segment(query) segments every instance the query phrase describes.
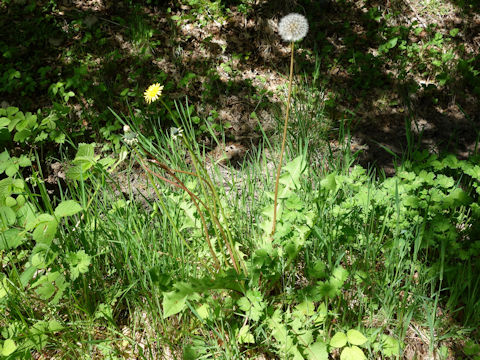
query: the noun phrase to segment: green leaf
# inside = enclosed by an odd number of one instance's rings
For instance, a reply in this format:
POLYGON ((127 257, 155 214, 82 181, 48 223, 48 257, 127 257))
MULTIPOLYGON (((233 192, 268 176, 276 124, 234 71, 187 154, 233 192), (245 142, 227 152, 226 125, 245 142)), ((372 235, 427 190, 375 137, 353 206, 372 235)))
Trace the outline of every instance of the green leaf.
POLYGON ((12 339, 6 339, 3 345, 2 354, 4 356, 8 356, 12 354, 17 348, 16 344, 15 343, 12 339))
POLYGON ((444 188, 449 188, 453 186, 454 184, 454 180, 450 177, 446 176, 442 174, 439 174, 437 177, 436 182, 438 185, 444 188))
POLYGON ((305 349, 305 353, 308 360, 328 360, 328 357, 327 346, 324 342, 320 342, 318 341, 306 348, 305 349))
POLYGON ((0 234, 0 251, 7 250, 11 250, 16 248, 22 244, 26 239, 19 229, 10 228, 12 229, 8 229, 2 233, 1 231, 0 234))
POLYGON ((82 158, 86 160, 89 159, 94 162, 94 148, 95 144, 92 144, 80 143, 75 158, 76 159, 82 158))
POLYGON ((84 174, 88 169, 89 168, 85 169, 85 167, 80 165, 75 165, 77 166, 73 166, 68 169, 66 175, 69 179, 78 181, 82 179, 84 179, 84 180, 88 178, 88 174, 84 174))
POLYGON ((10 177, 12 177, 16 174, 19 169, 19 167, 17 163, 9 163, 7 166, 6 170, 5 168, 5 174, 10 177))
MULTIPOLYGON (((9 287, 8 282, 6 277, 2 278, 0 276, 0 299, 4 298, 7 294, 8 288, 9 287)), ((0 347, 0 352, 1 350, 1 345, 0 347)))
POLYGON ((313 267, 312 265, 308 270, 308 276, 314 279, 321 279, 325 277, 326 273, 326 267, 325 263, 320 260, 318 260, 314 263, 313 267))
POLYGON ((479 345, 474 342, 470 340, 466 342, 464 348, 464 353, 469 356, 480 354, 480 345, 479 345))
POLYGON ((164 318, 174 315, 182 311, 186 308, 186 304, 187 296, 182 292, 173 291, 171 292, 164 293, 163 301, 162 305, 164 314, 163 315, 164 318))
POLYGON ((332 298, 336 295, 338 291, 338 287, 331 284, 330 281, 325 282, 319 281, 318 284, 315 289, 316 289, 321 296, 325 298, 332 298))
POLYGON ((59 217, 59 218, 67 216, 71 216, 83 210, 83 209, 78 203, 73 200, 62 201, 56 208, 55 211, 55 216, 59 217))
POLYGON ((455 29, 451 29, 449 32, 450 36, 454 37, 458 34, 460 30, 457 28, 453 28, 455 29))
POLYGON ((31 161, 27 156, 23 155, 19 158, 18 163, 18 165, 21 167, 26 167, 31 166, 31 161))
POLYGON ((64 327, 59 321, 55 320, 50 320, 48 323, 48 330, 51 332, 57 332, 63 329, 64 329, 64 327))
POLYGON ((381 336, 381 350, 384 355, 388 357, 396 357, 400 355, 401 343, 393 337, 383 334, 381 336))
POLYGON ((20 277, 20 282, 23 288, 24 287, 25 288, 34 276, 38 269, 34 266, 29 266, 28 268, 24 270, 20 277))
POLYGON ((254 321, 258 321, 262 315, 266 305, 263 300, 262 294, 256 290, 248 290, 245 296, 239 299, 238 302, 239 308, 246 313, 246 315, 254 321))
POLYGON ((272 316, 267 321, 269 327, 272 335, 278 343, 277 346, 281 353, 290 355, 290 357, 285 357, 288 358, 299 359, 303 359, 297 347, 294 342, 294 338, 290 334, 284 322, 281 310, 276 310, 272 316))
POLYGON ((342 352, 340 356, 340 360, 365 360, 367 359, 364 354, 362 350, 356 346, 351 346, 353 347, 346 347, 342 352))
POLYGON ((279 182, 283 184, 287 187, 285 188, 298 187, 299 185, 299 179, 305 168, 306 164, 305 160, 303 155, 301 155, 286 164, 282 169, 289 174, 283 174, 279 182))
POLYGON ((336 188, 336 174, 329 174, 323 179, 322 179, 320 183, 321 187, 326 189, 330 191, 334 191, 336 188))
POLYGON ((0 206, 0 225, 5 228, 6 228, 14 224, 16 219, 16 215, 15 213, 10 207, 6 206, 0 206))
POLYGON ((53 139, 56 143, 63 144, 65 142, 66 136, 64 133, 53 134, 53 139))
POLYGON ((19 111, 19 108, 15 107, 9 107, 5 110, 7 111, 7 116, 10 117, 11 117, 19 111))
POLYGON ((314 320, 315 324, 320 324, 324 322, 326 318, 328 313, 326 304, 324 303, 326 302, 321 302, 317 308, 316 312, 316 316, 314 320))
POLYGON ((51 304, 57 304, 61 297, 68 284, 65 280, 64 276, 60 273, 56 271, 57 272, 52 272, 42 276, 34 283, 32 284, 32 288, 36 288, 35 291, 41 299, 46 300, 50 299, 55 293, 55 296, 50 301, 51 304))
POLYGON ((347 337, 345 333, 343 332, 338 332, 331 338, 330 342, 330 346, 334 347, 335 348, 340 348, 346 345, 347 343, 347 337))
POLYGON ((244 325, 239 331, 237 338, 240 344, 247 343, 255 343, 254 337, 250 331, 249 332, 249 327, 248 325, 244 325))
POLYGON ((75 253, 67 253, 66 260, 70 267, 70 273, 73 280, 77 279, 79 275, 88 272, 88 267, 91 262, 91 257, 87 254, 86 254, 84 250, 80 250, 75 253))
POLYGON ((19 142, 23 142, 31 135, 31 131, 27 129, 20 131, 16 133, 14 137, 14 141, 19 142))
POLYGON ((309 317, 314 315, 315 313, 315 306, 313 301, 309 300, 306 300, 296 306, 295 309, 304 315, 309 317))
POLYGON ((208 304, 202 304, 202 305, 197 307, 195 310, 200 318, 203 320, 207 319, 209 315, 209 311, 210 307, 208 304))
POLYGON ((33 239, 38 242, 41 243, 49 245, 52 241, 57 231, 58 223, 55 219, 49 221, 41 222, 37 225, 33 233, 33 239))
POLYGON ((337 288, 341 288, 348 277, 349 274, 348 271, 341 266, 337 266, 332 273, 332 277, 330 279, 329 283, 337 288))
POLYGON ((366 341, 367 343, 367 338, 360 332, 354 329, 352 329, 347 331, 347 338, 349 343, 355 345, 363 345, 366 341))
POLYGON ((441 216, 437 216, 432 222, 432 229, 436 232, 443 233, 453 227, 451 224, 449 219, 441 216))
POLYGON ((5 117, 1 117, 0 120, 0 128, 6 127, 10 123, 10 119, 9 119, 5 117))
POLYGON ((385 44, 388 49, 392 49, 393 48, 397 45, 398 39, 398 37, 395 37, 391 39, 385 44))

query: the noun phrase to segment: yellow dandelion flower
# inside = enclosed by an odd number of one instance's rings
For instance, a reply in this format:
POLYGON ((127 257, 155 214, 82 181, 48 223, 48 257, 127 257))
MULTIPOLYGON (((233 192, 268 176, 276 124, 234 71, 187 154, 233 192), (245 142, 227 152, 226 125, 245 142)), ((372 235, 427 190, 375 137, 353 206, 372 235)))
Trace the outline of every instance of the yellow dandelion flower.
POLYGON ((146 91, 145 89, 144 95, 145 101, 149 104, 155 101, 161 96, 163 88, 159 83, 155 83, 155 84, 150 85, 146 91))

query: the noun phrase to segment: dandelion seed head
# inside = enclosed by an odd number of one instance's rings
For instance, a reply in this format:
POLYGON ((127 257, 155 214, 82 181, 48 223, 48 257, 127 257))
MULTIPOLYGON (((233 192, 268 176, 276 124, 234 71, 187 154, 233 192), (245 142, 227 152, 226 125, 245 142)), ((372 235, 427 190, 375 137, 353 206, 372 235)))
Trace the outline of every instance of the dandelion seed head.
POLYGON ((156 83, 151 85, 145 90, 144 95, 145 101, 149 104, 155 101, 161 96, 163 88, 159 83, 156 83))
POLYGON ((129 131, 131 132, 126 132, 124 135, 124 140, 126 144, 131 145, 132 145, 138 142, 138 139, 136 133, 129 131))
POLYGON ((280 35, 284 41, 289 42, 293 42, 298 41, 304 38, 308 31, 308 21, 304 16, 297 13, 291 13, 282 18, 279 23, 278 30, 280 35))

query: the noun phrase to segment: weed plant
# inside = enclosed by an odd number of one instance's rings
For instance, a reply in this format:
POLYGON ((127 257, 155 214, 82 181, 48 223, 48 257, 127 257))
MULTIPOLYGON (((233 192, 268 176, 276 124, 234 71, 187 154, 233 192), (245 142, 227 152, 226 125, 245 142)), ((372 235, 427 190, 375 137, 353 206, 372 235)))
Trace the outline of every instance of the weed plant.
MULTIPOLYGON (((162 104, 139 115, 112 112, 116 120, 109 132, 127 126, 123 137, 116 135, 126 152, 100 157, 97 144, 75 144, 73 139, 56 131, 56 120, 9 107, 1 111, 0 132, 17 143, 65 142, 76 147, 76 156, 65 165, 65 180, 59 177, 54 191, 45 184, 41 155, 33 151, 23 154, 4 151, 0 155, 0 358, 122 359, 127 358, 157 359, 169 355, 174 358, 254 359, 261 357, 284 359, 329 359, 401 358, 407 350, 412 331, 423 338, 429 352, 439 357, 478 358, 480 354, 478 325, 480 321, 479 217, 480 169, 477 156, 467 160, 419 151, 408 130, 408 151, 399 162, 394 176, 388 178, 354 164, 355 154, 350 153, 349 128, 342 123, 339 127, 340 156, 325 155, 326 168, 318 167, 308 123, 301 116, 305 108, 321 118, 324 104, 311 101, 309 96, 296 96, 293 124, 296 137, 285 136, 285 164, 279 163, 278 193, 272 192, 274 185, 271 162, 262 147, 250 153, 238 170, 204 162, 206 150, 198 143, 198 121, 218 144, 226 137, 207 119, 195 119, 192 108, 160 98, 162 104), (167 117, 176 125, 168 132, 156 119, 167 117), (274 207, 277 211, 276 230, 272 237, 274 207), (459 344, 457 349, 445 347, 451 340, 459 344)), ((150 29, 138 26, 136 45, 148 57, 150 29)), ((284 151, 266 137, 261 144, 275 154, 284 151)), ((69 88, 58 84, 55 96, 70 98, 69 88)), ((393 52, 399 40, 388 40, 382 52, 393 52)), ((212 2, 191 2, 199 9, 212 2)))

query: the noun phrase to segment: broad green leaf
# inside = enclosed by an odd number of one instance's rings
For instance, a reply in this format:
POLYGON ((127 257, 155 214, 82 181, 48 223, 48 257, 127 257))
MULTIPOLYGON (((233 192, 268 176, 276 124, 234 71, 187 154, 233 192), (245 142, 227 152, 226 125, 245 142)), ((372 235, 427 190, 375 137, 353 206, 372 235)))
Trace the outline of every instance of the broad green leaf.
POLYGON ((56 208, 55 211, 55 215, 60 218, 60 217, 71 216, 83 210, 83 209, 78 203, 73 200, 62 201, 56 208))
POLYGON ((464 346, 464 353, 469 356, 472 356, 480 353, 480 345, 470 340, 466 342, 464 346))
POLYGON ((20 167, 26 167, 31 166, 31 161, 27 156, 23 155, 19 158, 18 163, 20 167))
POLYGON ((24 180, 20 179, 14 179, 13 178, 12 183, 14 189, 12 190, 16 193, 22 192, 25 186, 25 184, 24 180))
POLYGON ((396 357, 400 355, 400 353, 401 345, 399 341, 392 337, 384 334, 382 334, 381 339, 381 346, 382 350, 381 350, 384 355, 388 357, 396 357))
POLYGON ((57 231, 58 224, 57 220, 53 219, 54 220, 39 223, 33 232, 33 239, 40 243, 49 245, 53 240, 57 231))
POLYGON ((75 253, 67 253, 66 259, 69 265, 70 269, 70 273, 73 280, 77 279, 79 275, 88 272, 88 267, 91 262, 91 257, 87 254, 86 254, 84 250, 80 250, 75 253))
POLYGON ((442 174, 438 174, 437 177, 436 181, 438 185, 444 188, 449 188, 453 186, 455 182, 454 181, 451 177, 446 176, 442 174))
POLYGON ((330 279, 330 284, 337 288, 341 288, 348 277, 349 274, 348 271, 341 266, 339 266, 333 270, 332 275, 330 279))
POLYGON ((3 231, 5 232, 0 232, 0 251, 5 250, 11 250, 16 248, 22 244, 26 239, 25 235, 23 234, 22 234, 21 230, 13 228, 3 231))
POLYGON ((250 331, 248 330, 250 329, 248 325, 244 325, 239 331, 237 338, 240 344, 247 343, 251 343, 253 344, 255 342, 254 337, 250 331))
POLYGON ((334 191, 336 188, 336 174, 329 174, 323 179, 322 179, 320 183, 321 187, 326 189, 330 191, 334 191))
POLYGON ((295 309, 304 315, 309 317, 314 315, 315 313, 315 306, 313 301, 309 300, 306 300, 296 306, 295 309))
POLYGON ((258 321, 263 314, 264 308, 265 310, 266 305, 263 300, 262 294, 256 290, 248 290, 245 296, 239 299, 238 302, 239 308, 246 313, 248 317, 254 321, 258 321))
POLYGON ((391 49, 395 47, 398 41, 398 37, 395 37, 391 39, 385 44, 388 49, 391 49))
POLYGON ((366 341, 367 343, 367 338, 360 332, 354 329, 352 329, 347 331, 347 339, 350 344, 357 345, 363 345, 366 341))
POLYGON ((324 262, 320 260, 317 260, 313 265, 313 266, 308 269, 308 276, 314 279, 321 279, 325 278, 326 272, 326 266, 324 262))
POLYGON ((2 354, 4 356, 8 356, 12 354, 17 348, 16 344, 15 344, 14 340, 10 339, 6 339, 8 340, 5 340, 3 345, 2 354))
POLYGON ((281 169, 289 174, 283 174, 279 182, 286 186, 286 188, 290 188, 299 186, 299 179, 305 168, 306 163, 304 157, 301 155, 286 164, 286 165, 281 169))
POLYGON ((294 326, 290 323, 288 324, 292 326, 292 329, 297 336, 297 342, 303 346, 304 347, 310 346, 313 342, 314 339, 312 330, 303 330, 301 329, 304 327, 305 323, 296 318, 295 322, 298 322, 298 326, 296 325, 294 326))
POLYGON ((57 143, 62 144, 65 142, 66 136, 64 133, 50 133, 51 139, 53 136, 53 140, 57 143))
POLYGON ((305 353, 308 360, 328 360, 328 356, 327 347, 326 343, 318 341, 306 348, 305 349, 305 353))
POLYGON ((28 138, 31 134, 31 131, 27 129, 20 131, 16 133, 14 137, 14 141, 19 142, 24 142, 24 140, 28 138))
POLYGON ((334 347, 335 348, 340 348, 346 345, 347 343, 347 337, 345 333, 343 332, 338 332, 331 338, 330 342, 330 346, 334 347))
POLYGON ((316 285, 316 289, 321 296, 325 298, 333 298, 337 293, 339 289, 337 286, 328 281, 325 282, 319 281, 317 287, 316 285))
POLYGON ((186 308, 186 304, 187 296, 183 293, 175 291, 164 293, 163 301, 162 305, 164 314, 163 315, 164 318, 174 315, 182 311, 186 308))
POLYGON ((5 204, 6 206, 11 208, 15 206, 17 203, 17 202, 13 197, 9 196, 5 198, 5 204))
MULTIPOLYGON (((8 286, 8 281, 6 277, 1 278, 0 276, 0 299, 4 298, 7 294, 7 290, 9 285, 8 286)), ((0 348, 1 350, 1 346, 0 348)))
POLYGON ((21 285, 25 288, 30 281, 38 270, 35 266, 30 266, 25 270, 24 270, 20 277, 20 281, 21 285))
POLYGON ((316 317, 314 321, 316 325, 317 324, 323 323, 327 316, 327 307, 325 303, 326 302, 321 302, 317 308, 316 313, 317 316, 316 317))
POLYGON ((58 303, 62 296, 64 291, 68 286, 70 284, 65 281, 65 277, 60 272, 56 271, 40 277, 37 281, 32 284, 32 288, 36 288, 35 291, 39 296, 42 300, 49 300, 55 293, 55 296, 48 302, 54 305, 58 303))
POLYGON ((472 200, 466 192, 459 188, 454 188, 456 189, 452 190, 445 200, 450 206, 459 204, 460 205, 466 205, 472 202, 472 200))
POLYGON ((51 332, 57 332, 63 329, 64 329, 64 327, 59 321, 55 320, 50 320, 48 323, 48 330, 51 332))
POLYGON ((12 177, 17 173, 19 169, 19 165, 16 163, 14 163, 10 162, 7 166, 5 170, 5 174, 10 177, 12 177))
POLYGON ((92 144, 80 143, 76 154, 75 159, 82 158, 86 160, 91 159, 92 162, 94 159, 94 148, 95 144, 92 144))
POLYGON ((443 233, 450 229, 453 225, 451 225, 450 220, 444 217, 438 216, 432 221, 432 227, 435 232, 443 233))
POLYGON ((5 110, 7 111, 7 116, 10 117, 11 117, 16 114, 19 110, 19 108, 15 107, 9 107, 5 110))
POLYGON ((451 29, 449 32, 450 36, 454 37, 458 34, 460 30, 457 28, 453 28, 455 29, 451 29))
POLYGON ((0 118, 0 128, 6 127, 10 122, 10 119, 6 118, 7 117, 4 117, 0 118))
POLYGON ((364 360, 368 359, 365 356, 365 355, 361 349, 356 346, 351 346, 353 347, 346 347, 342 352, 340 356, 340 360, 364 360))
POLYGON ((276 310, 270 319, 266 320, 271 331, 271 333, 277 342, 278 349, 281 353, 290 355, 289 359, 291 358, 295 360, 302 360, 303 358, 294 342, 294 338, 287 329, 282 314, 281 310, 276 310))
POLYGON ((204 320, 208 318, 209 314, 209 310, 210 306, 207 304, 202 304, 202 305, 196 308, 195 310, 202 320, 204 320))
POLYGON ((10 207, 6 206, 0 206, 0 227, 5 228, 5 229, 10 226, 14 224, 16 219, 16 215, 15 213, 10 207))
POLYGON ((86 173, 84 172, 88 170, 88 167, 86 170, 83 166, 79 165, 77 165, 69 168, 66 173, 67 178, 78 181, 82 179, 84 179, 84 180, 88 178, 88 174, 84 174, 86 173))
POLYGON ((37 225, 44 222, 48 222, 54 220, 54 217, 49 214, 39 214, 39 215, 27 222, 25 226, 25 230, 29 231, 34 229, 37 225))

